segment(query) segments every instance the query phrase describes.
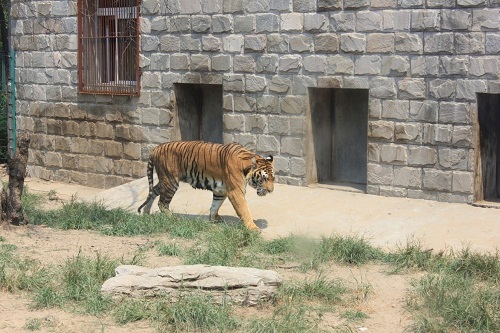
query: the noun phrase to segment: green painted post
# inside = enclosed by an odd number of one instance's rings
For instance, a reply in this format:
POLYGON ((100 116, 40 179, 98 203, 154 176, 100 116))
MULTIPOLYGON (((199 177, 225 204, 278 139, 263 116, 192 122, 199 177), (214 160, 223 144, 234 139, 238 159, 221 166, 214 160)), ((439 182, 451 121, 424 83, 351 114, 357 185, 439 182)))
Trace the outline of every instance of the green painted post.
POLYGON ((11 157, 14 157, 17 141, 16 143, 17 136, 16 113, 16 106, 15 83, 15 55, 14 50, 11 50, 11 61, 10 65, 11 71, 11 128, 12 142, 11 157))

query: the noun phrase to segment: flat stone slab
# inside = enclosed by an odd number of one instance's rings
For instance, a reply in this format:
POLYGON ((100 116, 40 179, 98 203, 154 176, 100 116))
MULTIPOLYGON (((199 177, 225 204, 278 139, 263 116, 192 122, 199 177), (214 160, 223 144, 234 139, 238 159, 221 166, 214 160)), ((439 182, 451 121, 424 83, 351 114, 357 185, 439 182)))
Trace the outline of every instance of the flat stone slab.
POLYGON ((183 292, 197 292, 213 296, 215 302, 228 302, 239 305, 253 306, 265 301, 272 299, 277 289, 282 283, 282 277, 275 271, 244 267, 211 266, 207 265, 186 265, 157 268, 148 268, 132 265, 121 265, 115 269, 116 276, 105 281, 101 289, 101 293, 112 296, 147 297, 164 296, 169 297, 174 302, 183 292))

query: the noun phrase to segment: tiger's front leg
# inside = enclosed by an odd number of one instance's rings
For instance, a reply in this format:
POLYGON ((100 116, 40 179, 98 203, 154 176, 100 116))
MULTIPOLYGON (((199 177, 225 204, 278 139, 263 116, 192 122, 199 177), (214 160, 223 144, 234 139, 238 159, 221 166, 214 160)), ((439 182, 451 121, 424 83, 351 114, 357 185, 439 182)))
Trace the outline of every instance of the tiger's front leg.
POLYGON ((232 193, 228 193, 228 197, 234 208, 237 214, 247 229, 260 232, 260 228, 255 224, 253 220, 245 198, 243 193, 239 195, 232 193))
POLYGON ((221 206, 227 197, 227 195, 223 194, 219 194, 213 193, 213 199, 212 204, 210 210, 210 221, 217 222, 223 221, 221 220, 223 219, 219 216, 218 212, 221 206))

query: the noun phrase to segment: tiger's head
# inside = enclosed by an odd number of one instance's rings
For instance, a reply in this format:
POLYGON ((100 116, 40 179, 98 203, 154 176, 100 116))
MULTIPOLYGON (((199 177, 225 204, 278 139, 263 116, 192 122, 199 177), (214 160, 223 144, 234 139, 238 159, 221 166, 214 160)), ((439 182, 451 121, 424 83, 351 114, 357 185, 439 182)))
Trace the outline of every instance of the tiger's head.
POLYGON ((250 186, 256 189, 259 196, 264 196, 274 190, 274 169, 273 158, 270 154, 267 158, 261 158, 261 157, 252 159, 252 169, 249 176, 249 182, 250 186))

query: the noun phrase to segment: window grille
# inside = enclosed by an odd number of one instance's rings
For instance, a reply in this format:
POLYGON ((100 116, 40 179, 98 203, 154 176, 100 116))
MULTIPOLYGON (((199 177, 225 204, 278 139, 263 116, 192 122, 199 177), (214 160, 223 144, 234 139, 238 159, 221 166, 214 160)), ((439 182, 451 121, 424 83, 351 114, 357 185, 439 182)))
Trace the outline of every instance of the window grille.
POLYGON ((140 95, 139 42, 139 30, 140 0, 79 0, 78 30, 79 42, 78 62, 79 70, 79 92, 91 94, 131 95, 140 95))

